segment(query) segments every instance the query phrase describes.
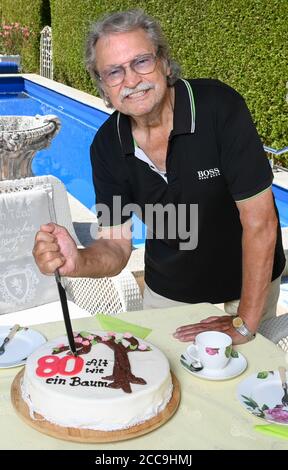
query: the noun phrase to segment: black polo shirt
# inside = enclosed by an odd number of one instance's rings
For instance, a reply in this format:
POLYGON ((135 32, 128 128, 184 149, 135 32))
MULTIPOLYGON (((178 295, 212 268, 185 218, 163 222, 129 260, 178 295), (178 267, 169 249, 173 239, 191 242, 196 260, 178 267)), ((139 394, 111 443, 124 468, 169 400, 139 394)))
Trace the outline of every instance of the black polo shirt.
MULTIPOLYGON (((175 83, 175 102, 173 128, 169 140, 166 164, 167 182, 146 163, 133 155, 135 150, 129 117, 115 111, 98 131, 91 146, 91 158, 97 202, 110 208, 110 216, 102 211, 102 225, 115 225, 123 223, 131 216, 131 203, 142 209, 142 220, 149 223, 145 249, 145 281, 151 289, 159 294, 174 300, 191 303, 206 302, 218 303, 240 298, 242 278, 242 250, 241 246, 242 228, 235 202, 249 198, 268 188, 272 183, 273 175, 262 145, 244 100, 235 90, 217 80, 202 79, 189 81, 180 79, 175 83), (184 212, 186 232, 176 233, 176 237, 169 232, 169 217, 164 216, 164 229, 162 235, 156 232, 150 212, 147 219, 147 211, 155 204, 175 209, 177 227, 184 212)), ((278 236, 273 269, 273 281, 284 270, 285 260, 281 239, 281 230, 278 222, 278 236)))

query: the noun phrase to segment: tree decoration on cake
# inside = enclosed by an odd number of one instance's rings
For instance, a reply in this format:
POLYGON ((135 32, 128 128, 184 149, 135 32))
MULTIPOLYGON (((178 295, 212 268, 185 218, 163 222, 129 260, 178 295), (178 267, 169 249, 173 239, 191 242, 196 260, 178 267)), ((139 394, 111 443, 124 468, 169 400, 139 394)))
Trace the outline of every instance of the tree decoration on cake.
MULTIPOLYGON (((132 352, 146 352, 151 350, 151 348, 145 344, 140 344, 138 340, 131 333, 126 333, 117 339, 116 334, 112 332, 107 333, 102 336, 97 335, 83 331, 74 335, 74 339, 76 347, 77 355, 84 355, 89 353, 93 345, 102 343, 114 351, 114 365, 112 375, 102 377, 103 380, 112 381, 108 386, 110 388, 121 388, 124 392, 128 393, 132 392, 130 384, 136 384, 145 385, 146 381, 140 377, 136 377, 132 372, 128 354, 132 352)), ((68 350, 68 355, 72 354, 69 347, 63 344, 59 344, 53 350, 52 354, 58 354, 68 350)))

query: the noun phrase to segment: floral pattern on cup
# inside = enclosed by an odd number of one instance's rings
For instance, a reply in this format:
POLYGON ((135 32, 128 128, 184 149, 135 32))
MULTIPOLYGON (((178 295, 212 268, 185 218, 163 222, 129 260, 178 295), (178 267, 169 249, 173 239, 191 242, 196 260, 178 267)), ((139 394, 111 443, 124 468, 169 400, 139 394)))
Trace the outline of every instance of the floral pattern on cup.
POLYGON ((228 359, 229 358, 231 357, 232 349, 232 345, 230 345, 226 347, 225 351, 225 355, 228 359))
POLYGON ((219 354, 219 348, 215 348, 207 347, 205 349, 206 353, 210 355, 214 355, 219 354))
POLYGON ((204 368, 209 369, 220 370, 227 366, 231 358, 232 344, 232 340, 230 336, 222 332, 214 331, 205 331, 207 332, 202 332, 196 335, 194 343, 188 347, 188 354, 192 360, 200 363, 204 368))

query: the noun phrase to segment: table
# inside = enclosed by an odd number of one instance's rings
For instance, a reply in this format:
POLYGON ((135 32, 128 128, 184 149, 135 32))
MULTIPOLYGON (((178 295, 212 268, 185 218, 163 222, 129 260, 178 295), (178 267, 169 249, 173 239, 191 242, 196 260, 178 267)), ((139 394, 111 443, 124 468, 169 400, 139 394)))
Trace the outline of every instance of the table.
MULTIPOLYGON (((114 450, 140 449, 148 450, 239 449, 288 449, 288 441, 260 434, 253 430, 253 424, 266 424, 263 420, 255 417, 244 409, 235 396, 237 384, 247 376, 259 370, 272 370, 285 363, 285 353, 259 334, 252 342, 236 347, 248 359, 248 368, 241 376, 227 381, 217 382, 202 380, 186 372, 179 363, 180 354, 186 349, 188 343, 182 343, 172 337, 172 334, 178 326, 198 321, 210 315, 220 315, 224 312, 210 304, 197 304, 172 308, 123 313, 118 318, 154 329, 147 339, 159 347, 168 357, 172 370, 178 378, 181 388, 181 403, 175 415, 164 425, 152 432, 138 438, 117 443, 99 444, 84 444, 58 440, 40 433, 24 423, 16 414, 10 401, 10 385, 21 367, 0 370, 0 414, 1 418, 0 437, 0 449, 45 449, 114 450)), ((36 326, 35 328, 51 339, 64 333, 64 325, 61 321, 36 326)), ((73 320, 73 329, 97 330, 99 328, 96 317, 73 320)))

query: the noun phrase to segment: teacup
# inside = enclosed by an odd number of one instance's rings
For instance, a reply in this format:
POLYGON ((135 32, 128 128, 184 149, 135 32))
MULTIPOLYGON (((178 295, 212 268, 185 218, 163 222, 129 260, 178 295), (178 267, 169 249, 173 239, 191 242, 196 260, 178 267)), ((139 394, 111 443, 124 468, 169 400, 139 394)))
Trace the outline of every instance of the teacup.
POLYGON ((232 340, 230 336, 224 333, 216 331, 207 331, 196 335, 194 344, 190 345, 187 350, 188 355, 194 360, 201 363, 204 368, 209 369, 222 369, 227 366, 231 356, 232 348, 232 340))

